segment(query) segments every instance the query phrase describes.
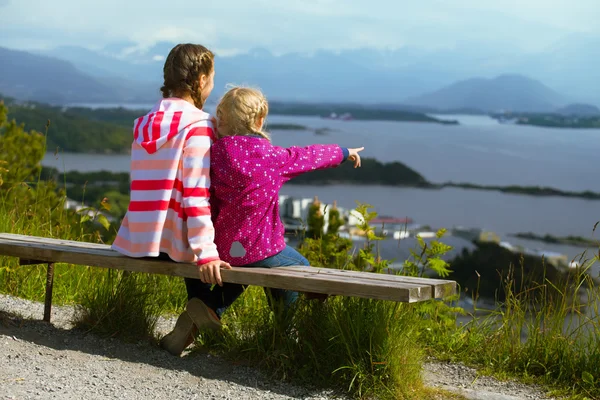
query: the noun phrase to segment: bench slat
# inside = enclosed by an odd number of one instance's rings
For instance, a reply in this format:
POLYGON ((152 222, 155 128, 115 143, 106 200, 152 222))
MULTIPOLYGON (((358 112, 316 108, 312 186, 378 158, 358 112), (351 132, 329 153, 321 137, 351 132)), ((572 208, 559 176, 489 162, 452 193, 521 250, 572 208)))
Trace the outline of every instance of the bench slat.
MULTIPOLYGON (((327 268, 317 268, 321 273, 325 273, 337 276, 356 276, 362 279, 367 279, 431 285, 433 288, 435 298, 442 298, 455 293, 456 289, 456 282, 449 280, 413 277, 389 274, 379 274, 367 273, 356 271, 342 270, 327 268)), ((114 251, 108 245, 59 239, 37 237, 14 234, 0 234, 0 238, 13 239, 20 242, 25 241, 30 243, 67 246, 74 252, 90 253, 91 248, 100 251, 93 254, 122 257, 125 259, 130 259, 114 251)), ((302 270, 313 267, 298 266, 296 267, 285 267, 288 269, 297 269, 302 270)), ((146 263, 148 259, 144 259, 146 263)))
POLYGON ((285 267, 288 268, 297 270, 312 269, 319 271, 316 273, 326 274, 337 277, 353 276, 371 280, 397 282, 422 285, 430 285, 432 288, 434 298, 443 298, 452 295, 456 293, 456 281, 439 279, 415 277, 380 273, 367 273, 358 271, 346 270, 342 270, 330 268, 322 268, 298 266, 292 267, 285 267))
MULTIPOLYGON (((454 293, 456 284, 452 281, 430 280, 422 278, 400 279, 405 277, 383 274, 375 274, 367 272, 347 271, 299 266, 272 269, 266 268, 245 268, 235 267, 230 270, 221 270, 223 280, 227 282, 278 288, 300 291, 333 294, 405 302, 413 302, 427 300, 443 292, 446 296, 450 290, 454 293)), ((125 256, 111 249, 108 245, 4 233, 0 235, 0 254, 45 262, 57 262, 109 268, 193 278, 199 278, 199 272, 195 265, 186 263, 178 263, 150 258, 133 258, 125 256)))
POLYGON ((2 239, 11 240, 19 242, 26 242, 40 244, 62 245, 71 248, 79 248, 87 250, 91 249, 106 250, 112 253, 112 250, 109 245, 103 244, 69 240, 65 239, 51 238, 33 236, 7 233, 0 233, 0 238, 2 239))
POLYGON ((342 277, 320 274, 315 271, 302 272, 290 270, 286 267, 272 268, 243 268, 235 267, 230 270, 222 270, 222 277, 224 281, 238 283, 249 284, 266 287, 276 287, 298 291, 322 293, 333 295, 341 295, 411 303, 431 299, 431 286, 388 282, 381 282, 365 279, 349 277, 342 277))

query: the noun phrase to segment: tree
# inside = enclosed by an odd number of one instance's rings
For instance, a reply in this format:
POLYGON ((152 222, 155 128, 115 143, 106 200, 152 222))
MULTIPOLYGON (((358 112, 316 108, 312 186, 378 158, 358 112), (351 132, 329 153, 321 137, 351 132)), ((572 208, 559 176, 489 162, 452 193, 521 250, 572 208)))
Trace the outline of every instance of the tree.
POLYGON ((306 235, 308 238, 317 239, 322 237, 324 229, 324 217, 322 212, 320 208, 321 204, 316 195, 313 202, 308 210, 307 222, 308 228, 306 235))
POLYGON ((7 108, 0 100, 0 206, 5 212, 10 211, 14 212, 19 216, 33 217, 38 211, 42 211, 46 214, 58 212, 62 212, 64 208, 64 193, 58 193, 54 182, 40 180, 41 163, 46 151, 44 135, 36 131, 25 131, 24 126, 7 118, 7 108))
POLYGON ((44 136, 40 133, 35 131, 25 132, 23 125, 19 125, 13 120, 8 122, 7 115, 7 110, 3 103, 4 102, 0 102, 0 160, 6 169, 3 173, 3 183, 12 186, 18 183, 25 182, 30 182, 38 177, 41 170, 41 161, 45 152, 45 143, 44 136))
POLYGON ((338 233, 340 227, 345 224, 344 218, 341 216, 339 211, 337 207, 337 201, 334 201, 332 207, 329 211, 328 223, 327 234, 334 235, 338 233))

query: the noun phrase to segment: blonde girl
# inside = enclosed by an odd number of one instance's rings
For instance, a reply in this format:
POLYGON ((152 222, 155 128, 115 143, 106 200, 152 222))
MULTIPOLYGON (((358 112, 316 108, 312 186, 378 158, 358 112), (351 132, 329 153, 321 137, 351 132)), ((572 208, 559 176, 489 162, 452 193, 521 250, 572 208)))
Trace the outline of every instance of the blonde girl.
MULTIPOLYGON (((268 101, 258 89, 234 87, 224 95, 217 107, 218 139, 211 148, 211 209, 215 231, 215 243, 222 259, 233 266, 254 267, 282 267, 296 265, 309 265, 308 261, 293 248, 285 244, 284 237, 284 226, 279 216, 279 191, 284 183, 293 177, 313 170, 336 167, 347 159, 353 160, 355 168, 361 164, 359 153, 363 148, 346 149, 336 145, 316 145, 284 148, 272 145, 268 134, 262 130, 268 111, 268 101)), ((236 284, 226 283, 221 287, 216 287, 212 296, 200 299, 220 317, 223 313, 243 291, 246 287, 236 284)), ((265 289, 272 306, 280 305, 285 308, 291 305, 299 295, 295 292, 279 289, 265 289)), ((210 275, 201 277, 205 286, 215 282, 210 275)))

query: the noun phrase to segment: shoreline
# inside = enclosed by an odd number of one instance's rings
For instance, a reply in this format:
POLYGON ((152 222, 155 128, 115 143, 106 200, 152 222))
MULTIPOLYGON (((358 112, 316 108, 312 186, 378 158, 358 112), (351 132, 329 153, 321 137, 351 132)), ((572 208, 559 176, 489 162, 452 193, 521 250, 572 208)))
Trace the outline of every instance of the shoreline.
POLYGON ((532 232, 518 232, 520 233, 509 234, 509 236, 529 240, 551 244, 556 244, 583 248, 598 247, 599 245, 599 241, 584 237, 576 236, 570 236, 564 237, 556 236, 548 234, 542 235, 536 234, 532 232))
POLYGON ((468 190, 491 191, 495 191, 507 194, 513 194, 536 197, 553 197, 574 198, 578 198, 586 200, 600 200, 600 193, 588 190, 582 191, 568 191, 550 187, 536 186, 524 186, 512 185, 506 186, 473 184, 469 183, 463 183, 445 182, 447 183, 433 184, 433 188, 437 188, 441 189, 446 187, 457 188, 468 190))
POLYGON ((547 197, 572 198, 595 201, 600 199, 600 193, 588 191, 577 192, 569 191, 564 191, 559 189, 544 187, 516 186, 512 185, 508 186, 493 186, 463 183, 455 183, 451 182, 438 184, 434 183, 414 184, 388 184, 381 182, 368 183, 352 181, 339 181, 319 180, 303 182, 295 182, 292 180, 287 183, 294 185, 305 185, 316 184, 320 185, 327 184, 339 185, 376 186, 382 186, 402 188, 407 188, 431 190, 442 190, 446 188, 453 188, 467 190, 484 191, 488 192, 493 191, 504 194, 537 197, 547 197))
MULTIPOLYGON (((308 179, 304 178, 295 182, 293 178, 288 184, 297 185, 313 185, 334 184, 365 186, 369 186, 373 185, 402 188, 410 188, 434 190, 441 190, 447 188, 454 188, 466 190, 487 191, 493 191, 505 194, 509 194, 534 197, 547 197, 574 198, 592 201, 596 201, 600 200, 600 192, 594 192, 589 190, 579 191, 571 191, 541 186, 528 186, 510 185, 506 186, 494 185, 485 185, 461 182, 454 182, 434 183, 426 181, 417 183, 401 182, 392 182, 378 181, 366 182, 353 179, 308 179)), ((114 176, 124 176, 124 174, 130 175, 128 171, 114 172, 106 170, 99 170, 84 172, 80 172, 76 170, 68 171, 61 171, 54 167, 42 166, 42 168, 57 177, 62 177, 59 181, 65 180, 69 183, 69 175, 75 175, 79 177, 89 175, 93 175, 96 181, 102 176, 106 177, 101 181, 114 182, 114 176)), ((87 153, 72 153, 82 155, 87 153)), ((112 154, 109 156, 116 156, 116 154, 112 154)))

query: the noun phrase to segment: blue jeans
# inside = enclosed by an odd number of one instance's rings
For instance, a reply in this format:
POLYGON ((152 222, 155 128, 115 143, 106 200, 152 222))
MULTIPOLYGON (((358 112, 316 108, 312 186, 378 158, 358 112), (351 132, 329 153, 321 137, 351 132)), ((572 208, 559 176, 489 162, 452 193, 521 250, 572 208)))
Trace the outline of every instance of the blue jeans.
MULTIPOLYGON (((232 283, 225 283, 221 286, 204 283, 199 279, 185 278, 185 282, 188 296, 188 300, 195 297, 200 299, 217 314, 219 319, 226 310, 243 292, 246 289, 247 285, 236 284, 232 283)), ((310 266, 308 260, 290 246, 286 246, 280 253, 243 267, 255 267, 272 268, 290 266, 310 266)), ((298 292, 281 289, 269 288, 264 288, 269 304, 275 312, 279 304, 286 310, 298 299, 298 292)))

